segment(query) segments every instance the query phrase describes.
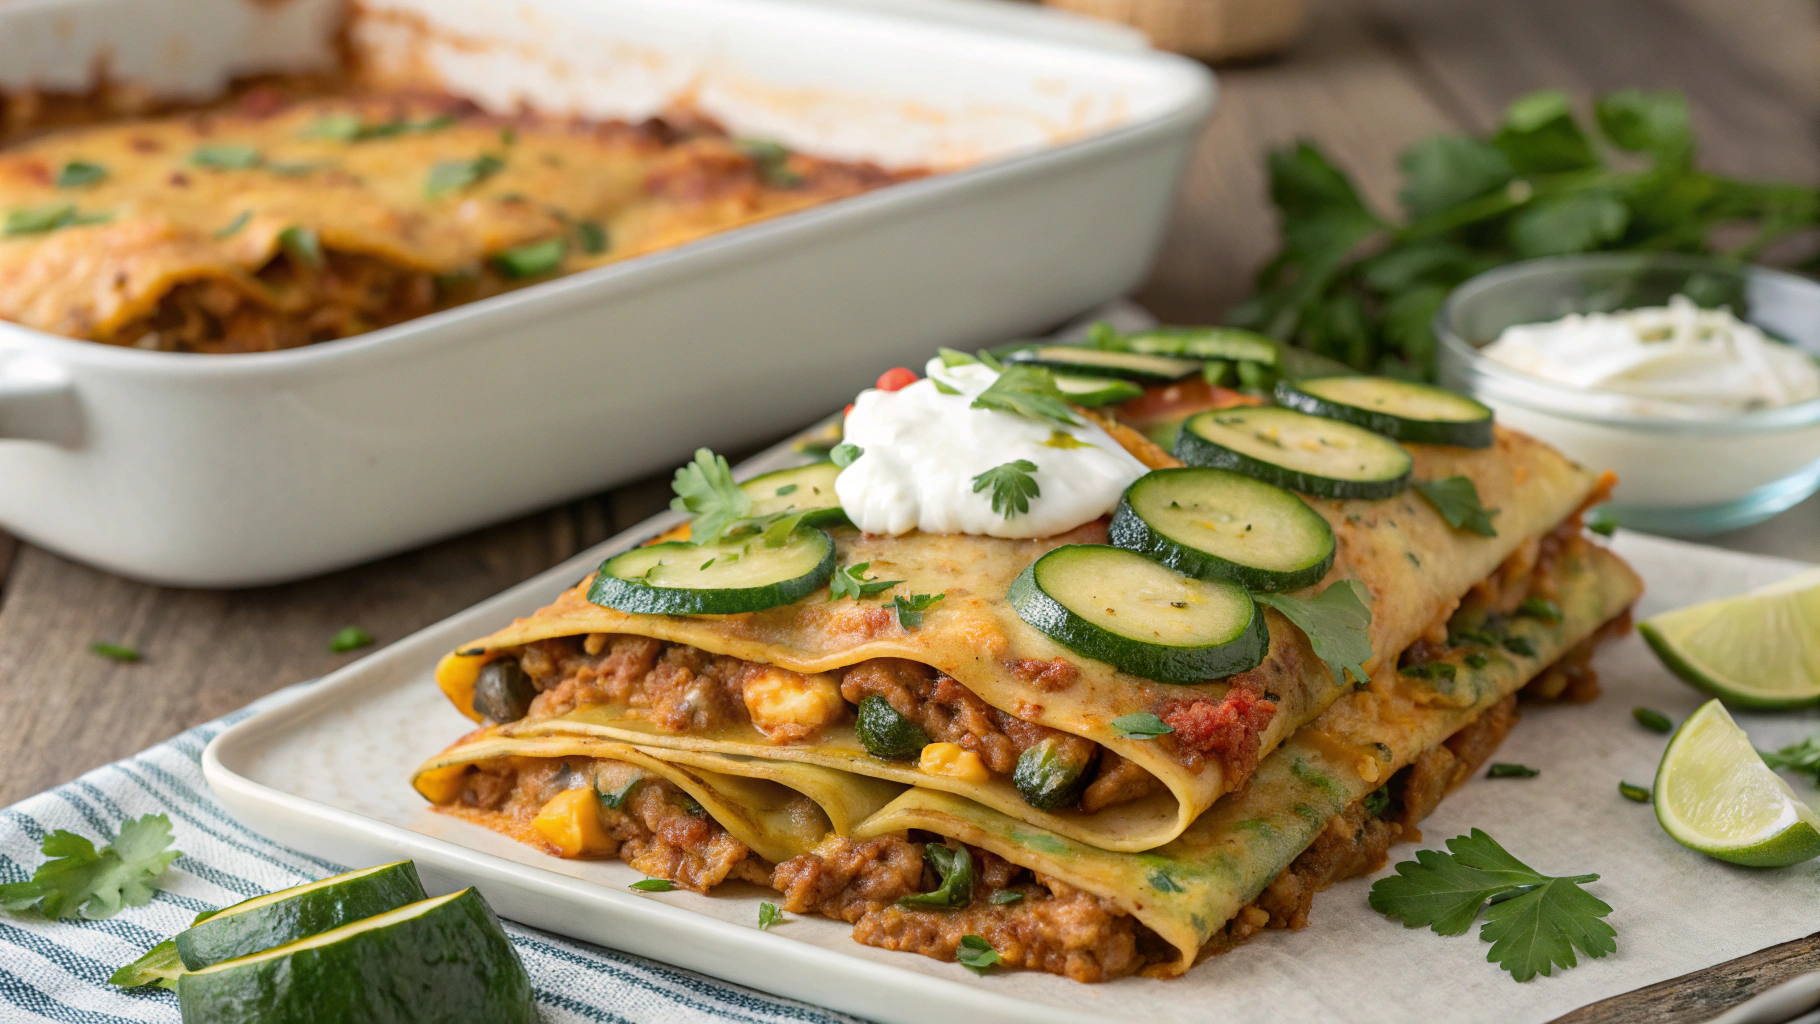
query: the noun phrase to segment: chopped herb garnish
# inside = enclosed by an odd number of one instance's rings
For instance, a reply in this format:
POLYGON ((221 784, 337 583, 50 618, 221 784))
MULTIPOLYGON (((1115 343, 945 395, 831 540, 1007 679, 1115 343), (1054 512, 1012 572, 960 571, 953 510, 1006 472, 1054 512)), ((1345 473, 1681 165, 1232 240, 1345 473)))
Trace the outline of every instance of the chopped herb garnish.
POLYGON ((426 197, 433 198, 472 187, 502 170, 505 165, 503 160, 491 154, 485 154, 469 160, 441 161, 433 165, 426 179, 424 190, 426 197))
POLYGON ((1365 797, 1363 803, 1364 809, 1374 817, 1382 817, 1390 808, 1391 800, 1387 783, 1365 797))
POLYGON ((830 450, 830 460, 838 467, 843 469, 848 467, 864 454, 864 449, 854 444, 843 442, 830 450))
POLYGON ((347 142, 389 137, 410 133, 440 130, 454 123, 454 117, 444 114, 418 120, 397 119, 384 122, 366 123, 353 113, 330 114, 319 119, 299 134, 304 138, 321 138, 347 142))
POLYGON ((673 478, 673 489, 676 495, 671 504, 671 509, 693 513, 696 517, 691 527, 691 539, 700 545, 718 540, 728 528, 751 512, 752 498, 733 481, 728 461, 705 448, 697 449, 693 461, 678 469, 673 478))
POLYGON ((246 144, 209 144, 197 148, 190 155, 189 162, 193 165, 225 170, 243 170, 258 166, 262 161, 262 155, 256 147, 246 144))
POLYGON ((1001 956, 983 937, 970 934, 962 937, 956 951, 956 958, 962 965, 978 972, 983 972, 1003 961, 1001 956))
POLYGON ((1030 500, 1041 496, 1040 488, 1032 475, 1040 467, 1027 460, 1019 459, 999 465, 972 478, 972 491, 976 493, 991 488, 990 502, 993 512, 1007 519, 1028 513, 1030 500))
POLYGON ((327 165, 313 162, 300 162, 276 162, 266 165, 266 170, 271 173, 286 177, 299 177, 307 175, 327 165))
POLYGON ((612 792, 607 792, 596 790, 596 794, 600 802, 608 808, 617 810, 621 808, 627 798, 643 779, 636 777, 627 782, 617 790, 612 792))
POLYGON ((1632 801, 1642 803, 1650 802, 1652 795, 1649 788, 1632 784, 1626 781, 1619 781, 1618 790, 1623 797, 1632 801))
POLYGON ((294 225, 282 229, 276 238, 281 248, 299 265, 310 268, 320 268, 325 263, 319 237, 315 231, 309 228, 294 225))
POLYGON ((900 905, 912 907, 955 908, 966 906, 971 900, 974 877, 973 861, 965 845, 950 846, 932 842, 924 845, 923 854, 924 861, 940 880, 938 888, 929 892, 902 897, 897 901, 900 905))
POLYGON ((36 868, 31 879, 0 885, 0 909, 15 912, 34 909, 47 918, 100 920, 111 917, 124 907, 146 905, 156 890, 153 881, 181 854, 168 848, 172 841, 170 820, 162 813, 124 821, 115 837, 99 849, 87 838, 59 828, 43 838, 40 849, 48 859, 36 868))
POLYGON ((502 145, 507 146, 515 145, 517 141, 517 134, 515 129, 510 126, 505 126, 500 129, 499 137, 502 145))
POLYGON ((1147 711, 1120 716, 1110 723, 1123 737, 1130 739, 1151 739, 1172 733, 1173 728, 1156 715, 1147 711))
POLYGON ((998 411, 1033 419, 1057 423, 1067 426, 1078 426, 1081 422, 1069 407, 1065 396, 1056 385, 1053 374, 1045 368, 1025 363, 1019 363, 1003 368, 995 381, 971 402, 971 407, 998 411))
POLYGON ((1604 919, 1613 909, 1580 887, 1599 878, 1597 874, 1557 877, 1543 875, 1511 855, 1486 833, 1476 829, 1447 841, 1448 852, 1418 850, 1415 860, 1396 864, 1396 875, 1374 882, 1368 899, 1372 908, 1411 927, 1430 926, 1438 935, 1463 935, 1484 910, 1480 939, 1492 943, 1488 956, 1519 982, 1577 965, 1575 949, 1594 959, 1616 951, 1615 932, 1604 919))
POLYGON ((1555 602, 1546 598, 1532 596, 1525 599, 1518 607, 1518 614, 1539 619, 1552 624, 1561 622, 1563 615, 1560 606, 1555 602))
POLYGON ((63 203, 13 210, 8 213, 0 235, 9 236, 44 233, 67 227, 89 224, 104 223, 112 219, 112 215, 104 213, 82 214, 74 204, 63 203))
POLYGON ((128 663, 142 661, 142 653, 136 649, 128 646, 107 642, 95 642, 90 645, 91 652, 114 661, 128 663))
POLYGON ((1586 521, 1586 528, 1591 531, 1602 536, 1609 537, 1613 535, 1619 524, 1616 517, 1602 507, 1594 510, 1586 521))
POLYGON ((1024 894, 1018 891, 1005 889, 993 893, 989 900, 992 905, 1009 905, 1019 902, 1024 898, 1024 894))
POLYGON ((1171 875, 1166 871, 1158 869, 1149 873, 1147 880, 1151 887, 1161 892, 1179 893, 1186 892, 1185 888, 1171 875))
POLYGON ((558 268, 566 252, 567 244, 563 238, 553 238, 503 251, 493 256, 490 263, 507 279, 520 279, 550 273, 558 268))
POLYGON ((1645 728, 1657 733, 1666 734, 1673 732, 1674 724, 1668 716, 1656 710, 1642 706, 1633 707, 1632 715, 1636 722, 1645 728))
POLYGON ((1541 770, 1517 763, 1497 762, 1490 765, 1486 774, 1486 778, 1531 778, 1539 775, 1541 770))
POLYGON ((1466 665, 1473 669, 1480 669, 1485 667, 1489 662, 1489 657, 1483 653, 1479 652, 1474 652, 1465 656, 1463 660, 1466 665))
POLYGON ((1820 786, 1820 736, 1814 736, 1771 752, 1759 752, 1765 763, 1773 769, 1780 769, 1813 776, 1814 785, 1820 786))
POLYGON ((213 233, 213 237, 218 240, 226 239, 236 234, 245 227, 252 217, 252 212, 244 209, 235 219, 213 233))
POLYGON ((673 891, 674 885, 670 880, 661 878, 648 878, 629 884, 629 888, 639 891, 650 892, 664 892, 673 891))
POLYGON ((1501 641, 1495 629, 1467 629, 1463 628, 1450 633, 1447 644, 1451 647, 1457 647, 1469 645, 1498 646, 1501 641))
POLYGON ((331 639, 329 645, 330 652, 337 654, 345 653, 374 644, 374 637, 362 627, 350 625, 338 631, 331 639))
POLYGON ((705 813, 705 809, 701 803, 688 793, 678 791, 676 800, 677 806, 692 816, 700 816, 705 813))
POLYGON ((766 930, 773 925, 782 922, 784 918, 783 912, 774 904, 768 901, 762 901, 759 907, 758 918, 758 929, 766 930))
POLYGON ((319 138, 350 142, 362 137, 363 123, 357 115, 350 113, 335 113, 318 119, 298 134, 303 138, 319 138))
POLYGON ((857 600, 881 593, 905 581, 902 580, 881 580, 865 577, 865 573, 871 562, 863 562, 839 569, 832 576, 830 582, 830 601, 846 596, 857 600))
POLYGON ((923 613, 945 597, 945 593, 929 594, 895 595, 892 602, 900 628, 908 630, 920 628, 923 623, 923 613))
POLYGON ((754 161, 761 181, 774 187, 790 188, 800 184, 803 180, 801 176, 788 168, 787 162, 791 152, 788 148, 774 141, 762 139, 743 139, 736 143, 739 149, 754 161))
POLYGON ((68 161, 60 170, 55 180, 56 187, 81 187, 95 184, 105 179, 108 173, 105 167, 96 163, 81 161, 68 161))
POLYGON ((1284 615, 1306 635, 1316 655, 1322 659, 1333 673, 1337 684, 1345 684, 1345 673, 1350 672, 1358 686, 1368 685, 1369 679, 1362 663, 1373 655, 1369 628, 1372 620, 1369 591, 1358 580, 1346 579, 1332 584, 1314 598, 1304 600, 1278 593, 1259 593, 1253 597, 1284 615))
POLYGON ((1399 670, 1401 674, 1427 680, 1445 679, 1452 680, 1456 677, 1457 667, 1451 663, 1442 661, 1429 661, 1403 667, 1399 670))
POLYGON ((1500 510, 1483 508, 1473 481, 1461 474, 1440 480, 1416 483, 1414 488, 1432 503, 1451 527, 1457 529, 1463 528, 1486 537, 1496 537, 1497 533, 1490 519, 1500 510))
POLYGON ((605 252, 608 247, 608 238, 605 228, 599 223, 592 221, 578 221, 573 226, 578 243, 583 252, 590 255, 597 255, 605 252))
POLYGON ((1526 637, 1507 637, 1502 642, 1503 647, 1512 653, 1525 657, 1536 657, 1536 652, 1534 646, 1526 637))

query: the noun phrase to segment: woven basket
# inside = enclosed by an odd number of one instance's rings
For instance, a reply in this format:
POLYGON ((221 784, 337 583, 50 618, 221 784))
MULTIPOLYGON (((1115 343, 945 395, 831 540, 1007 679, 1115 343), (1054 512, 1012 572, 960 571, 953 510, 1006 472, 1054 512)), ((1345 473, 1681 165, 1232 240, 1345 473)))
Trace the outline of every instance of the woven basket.
POLYGON ((1269 56, 1286 50, 1299 33, 1307 17, 1307 0, 1042 0, 1050 6, 1090 16, 1126 23, 1148 34, 1154 46, 1212 62, 1269 56))

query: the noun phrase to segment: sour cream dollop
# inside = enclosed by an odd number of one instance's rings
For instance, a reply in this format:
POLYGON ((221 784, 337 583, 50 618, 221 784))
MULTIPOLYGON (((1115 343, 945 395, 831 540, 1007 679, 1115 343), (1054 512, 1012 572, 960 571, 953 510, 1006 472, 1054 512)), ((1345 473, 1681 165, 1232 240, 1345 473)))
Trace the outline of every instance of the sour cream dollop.
POLYGON ((1775 340, 1724 309, 1702 309, 1686 296, 1677 295, 1664 307, 1637 308, 1606 314, 1571 315, 1553 322, 1511 326, 1481 352, 1486 358, 1556 383, 1612 397, 1589 396, 1589 403, 1617 414, 1693 417, 1779 407, 1820 398, 1820 366, 1804 352, 1775 340))
POLYGON ((1101 428, 1085 421, 1076 426, 1065 426, 996 410, 971 408, 971 402, 997 379, 997 373, 982 363, 948 367, 937 357, 928 364, 925 378, 896 391, 862 391, 845 419, 844 440, 864 450, 835 480, 841 506, 855 526, 868 533, 898 535, 914 530, 1025 539, 1060 534, 1111 512, 1125 488, 1149 470, 1101 428), (974 491, 974 478, 994 468, 1020 459, 1038 466, 1031 474, 1041 493, 1029 501, 1029 511, 1008 518, 992 509, 991 488, 974 491), (937 381, 957 393, 943 393, 937 381))

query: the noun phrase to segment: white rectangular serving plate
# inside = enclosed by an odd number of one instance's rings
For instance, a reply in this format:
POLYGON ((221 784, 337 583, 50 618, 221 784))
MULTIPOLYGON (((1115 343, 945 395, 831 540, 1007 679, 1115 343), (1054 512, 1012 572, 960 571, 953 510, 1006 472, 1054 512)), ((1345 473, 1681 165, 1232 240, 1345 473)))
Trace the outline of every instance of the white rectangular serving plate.
MULTIPOLYGON (((1595 871, 1603 876, 1593 892, 1616 907, 1619 953, 1519 986, 1485 960, 1485 945, 1471 936, 1445 938, 1388 921, 1365 905, 1366 879, 1350 880, 1315 898, 1311 927, 1299 932, 1268 932, 1172 981, 1131 978, 1091 986, 1036 972, 971 973, 958 965, 859 945, 844 923, 795 915, 766 932, 757 930, 758 905, 770 892, 735 882, 708 898, 685 892, 638 895, 625 886, 643 876, 620 862, 563 860, 430 810, 407 782, 416 765, 472 728, 435 687, 432 670, 441 655, 549 602, 603 559, 678 521, 667 512, 512 589, 332 674, 291 702, 261 713, 219 735, 203 753, 203 772, 222 805, 251 828, 298 849, 351 866, 414 858, 434 892, 475 884, 506 918, 884 1022, 1154 1020, 1160 1022, 1307 1020, 1364 1022, 1422 1020, 1540 1024, 1570 1009, 1809 933, 1820 860, 1777 872, 1730 867, 1679 847, 1661 832, 1649 810, 1618 797, 1616 781, 1649 782, 1663 738, 1634 725, 1629 708, 1644 703, 1681 720, 1706 698, 1667 675, 1634 634, 1602 648, 1596 661, 1605 695, 1590 705, 1531 705, 1497 757, 1544 767, 1537 780, 1475 780, 1451 796, 1424 825, 1428 845, 1481 826, 1544 872, 1595 871)), ((1616 546, 1651 586, 1638 614, 1762 586, 1807 566, 1620 532, 1616 546)), ((1810 712, 1737 715, 1760 747, 1777 747, 1811 733, 1820 719, 1810 712)), ((802 458, 782 444, 740 467, 741 478, 791 464, 802 458)), ((1414 847, 1394 848, 1392 862, 1408 859, 1414 847)))
MULTIPOLYGON (((120 575, 180 586, 242 586, 281 581, 359 562, 608 486, 682 460, 693 449, 779 436, 797 425, 800 408, 835 407, 889 366, 924 359, 935 345, 968 345, 1042 329, 1139 283, 1162 236, 1178 175, 1214 97, 1212 77, 1199 63, 1134 47, 1125 36, 1097 46, 1080 22, 1020 4, 935 3, 927 8, 894 0, 358 0, 345 35, 360 65, 382 82, 447 90, 493 111, 639 120, 686 100, 740 134, 776 138, 806 151, 941 172, 342 340, 277 352, 222 356, 151 352, 74 340, 0 322, 0 529, 120 575)), ((237 74, 318 68, 330 59, 340 0, 35 0, 0 4, 0 94, 35 89, 82 93, 104 78, 166 97, 207 98, 237 74)))

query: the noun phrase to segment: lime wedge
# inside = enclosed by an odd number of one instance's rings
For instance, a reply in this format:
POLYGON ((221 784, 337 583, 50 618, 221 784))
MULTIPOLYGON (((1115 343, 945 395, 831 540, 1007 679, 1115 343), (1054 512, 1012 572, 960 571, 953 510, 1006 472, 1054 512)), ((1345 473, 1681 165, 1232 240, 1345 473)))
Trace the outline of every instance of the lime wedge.
POLYGON ((1718 700, 1703 705, 1670 739, 1654 781, 1653 804, 1659 822, 1669 835, 1687 847, 1725 861, 1748 866, 1775 867, 1791 865, 1820 855, 1820 817, 1797 798, 1788 784, 1765 765, 1744 732, 1735 723, 1718 700))
POLYGON ((1653 616, 1639 625, 1639 632, 1664 664, 1684 681, 1734 705, 1759 709, 1782 709, 1820 702, 1820 569, 1747 594, 1710 601, 1653 616))

